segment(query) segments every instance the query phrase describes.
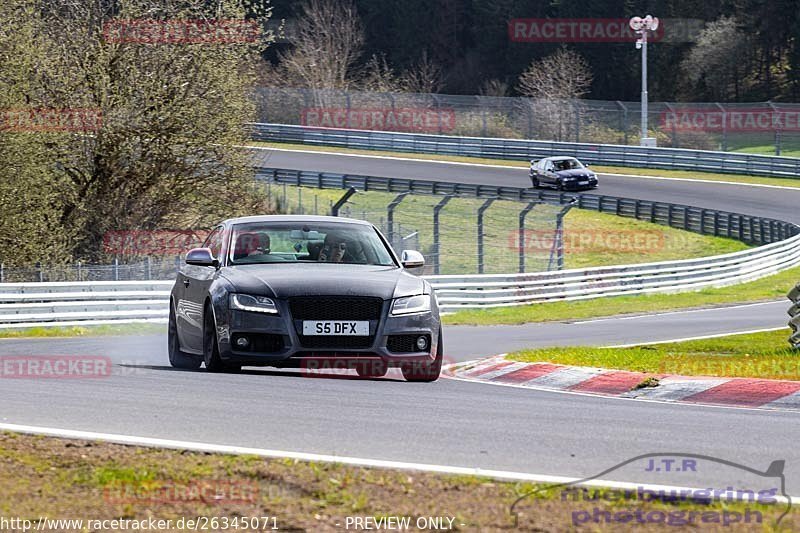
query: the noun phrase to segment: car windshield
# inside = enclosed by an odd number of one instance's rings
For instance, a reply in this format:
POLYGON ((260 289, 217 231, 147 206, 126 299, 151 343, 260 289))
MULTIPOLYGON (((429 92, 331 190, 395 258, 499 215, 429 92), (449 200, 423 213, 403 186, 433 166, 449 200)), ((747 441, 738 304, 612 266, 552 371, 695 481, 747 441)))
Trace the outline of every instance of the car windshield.
POLYGON ((554 161, 556 171, 570 170, 575 169, 583 169, 584 167, 577 159, 571 158, 566 159, 558 160, 554 161))
POLYGON ((230 264, 235 265, 254 264, 311 262, 396 266, 394 259, 375 229, 368 225, 348 223, 311 223, 300 221, 298 222, 260 222, 234 225, 233 229, 230 264))

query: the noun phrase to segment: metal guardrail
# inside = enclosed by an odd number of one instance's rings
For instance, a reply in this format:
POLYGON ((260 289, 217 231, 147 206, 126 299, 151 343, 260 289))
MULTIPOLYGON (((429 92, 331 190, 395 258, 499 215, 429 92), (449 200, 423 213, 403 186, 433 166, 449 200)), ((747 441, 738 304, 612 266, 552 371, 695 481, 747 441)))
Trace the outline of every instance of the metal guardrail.
POLYGON ((250 124, 253 139, 258 141, 292 143, 360 149, 516 160, 528 160, 551 156, 575 156, 587 163, 640 168, 657 168, 796 178, 800 175, 800 158, 669 148, 657 148, 622 145, 577 143, 470 137, 321 128, 275 124, 250 124))
POLYGON ((791 318, 788 324, 792 331, 792 334, 789 339, 790 344, 796 349, 800 349, 800 282, 788 293, 788 298, 793 304, 788 311, 788 313, 791 318))
POLYGON ((39 326, 60 327, 83 325, 117 324, 139 322, 166 322, 168 315, 168 300, 173 281, 150 281, 144 282, 117 282, 0 283, 0 329, 26 328, 39 326))
MULTIPOLYGON (((754 280, 800 264, 800 234, 789 239, 745 251, 705 258, 644 264, 579 269, 516 275, 424 276, 434 286, 441 309, 445 311, 522 305, 538 302, 567 301, 631 294, 664 293, 696 290, 705 287, 718 287, 754 280)), ((141 322, 165 322, 168 316, 169 291, 174 281, 154 282, 103 282, 0 284, 0 329, 52 326, 141 322)), ((789 296, 796 302, 800 289, 796 288, 789 296)), ((795 303, 792 309, 797 315, 799 305, 795 303)))
POLYGON ((623 216, 702 234, 733 238, 751 244, 758 245, 781 241, 800 233, 800 227, 788 222, 773 219, 684 205, 590 194, 575 195, 570 193, 521 188, 380 177, 267 168, 259 168, 257 174, 258 179, 299 186, 333 189, 347 189, 351 187, 361 191, 377 191, 398 193, 407 192, 418 194, 449 195, 464 197, 493 198, 525 202, 540 201, 567 204, 574 202, 575 207, 623 216))

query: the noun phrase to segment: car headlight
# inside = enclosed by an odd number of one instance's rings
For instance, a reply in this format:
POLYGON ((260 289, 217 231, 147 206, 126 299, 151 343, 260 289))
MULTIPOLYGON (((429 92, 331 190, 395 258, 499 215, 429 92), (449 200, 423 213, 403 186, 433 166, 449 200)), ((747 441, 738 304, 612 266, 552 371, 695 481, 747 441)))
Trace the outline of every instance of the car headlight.
POLYGON ((430 295, 418 295, 420 296, 405 297, 394 300, 391 311, 391 314, 395 316, 430 312, 431 308, 430 295))
POLYGON ((229 307, 236 310, 272 314, 278 314, 277 307, 272 299, 264 297, 241 294, 230 294, 229 307))

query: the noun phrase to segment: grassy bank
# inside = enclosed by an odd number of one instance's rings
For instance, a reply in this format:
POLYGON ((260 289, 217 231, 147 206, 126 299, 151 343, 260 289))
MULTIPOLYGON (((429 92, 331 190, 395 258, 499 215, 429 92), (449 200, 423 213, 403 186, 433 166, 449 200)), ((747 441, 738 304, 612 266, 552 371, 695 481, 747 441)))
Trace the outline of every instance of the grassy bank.
MULTIPOLYGON (((2 433, 0 437, 0 511, 5 518, 21 517, 36 521, 41 517, 92 520, 172 520, 170 531, 195 529, 191 527, 177 528, 178 520, 208 520, 206 530, 234 530, 269 531, 275 528, 292 531, 340 531, 353 528, 354 518, 408 517, 413 525, 428 517, 441 517, 451 531, 557 531, 574 530, 575 513, 596 508, 601 512, 631 511, 681 513, 685 518, 690 511, 743 513, 747 509, 763 513, 764 524, 773 523, 786 507, 736 503, 673 503, 621 499, 621 493, 592 488, 593 501, 565 496, 564 487, 546 489, 527 483, 502 482, 486 478, 355 467, 291 460, 185 452, 2 433), (223 520, 237 520, 258 521, 258 527, 223 528, 223 520), (515 499, 528 495, 516 509, 521 519, 516 527, 510 509, 515 499)), ((641 523, 590 525, 595 531, 641 531, 641 523)), ((728 525, 703 523, 703 531, 728 531, 728 525)), ((781 524, 788 529, 798 522, 793 512, 781 524)), ((435 530, 431 522, 421 530, 435 530)), ((65 526, 49 530, 73 531, 65 526)), ((94 530, 84 522, 83 531, 94 530)), ((610 465, 597 465, 598 472, 610 465)), ((652 524, 653 531, 664 525, 652 524)))
POLYGON ((526 350, 509 355, 509 359, 527 362, 550 362, 560 364, 635 371, 656 374, 671 374, 697 376, 743 377, 788 380, 800 380, 800 351, 791 349, 787 342, 790 333, 788 328, 775 331, 721 337, 717 338, 619 348, 575 347, 526 350))
MULTIPOLYGON (((796 267, 777 274, 746 283, 720 288, 708 288, 693 292, 670 294, 636 295, 611 297, 588 300, 539 303, 523 306, 488 309, 474 309, 455 312, 444 317, 445 323, 453 325, 475 325, 518 324, 538 322, 588 319, 626 314, 638 314, 680 309, 717 306, 748 302, 774 300, 785 298, 790 289, 800 280, 800 267, 796 267)), ((787 310, 790 304, 787 298, 786 302, 787 310)))

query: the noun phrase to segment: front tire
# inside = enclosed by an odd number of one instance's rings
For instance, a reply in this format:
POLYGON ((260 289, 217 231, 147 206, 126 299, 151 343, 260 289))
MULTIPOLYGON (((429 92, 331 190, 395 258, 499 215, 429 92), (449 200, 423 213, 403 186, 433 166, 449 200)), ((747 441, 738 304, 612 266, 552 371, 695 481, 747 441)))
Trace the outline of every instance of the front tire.
POLYGON ((440 327, 439 331, 437 347, 437 355, 433 362, 427 363, 403 365, 401 368, 404 378, 410 382, 434 382, 440 377, 443 360, 443 344, 442 331, 440 327))
POLYGON ((533 176, 531 176, 531 180, 532 186, 534 189, 540 189, 541 187, 541 185, 537 177, 533 176))
POLYGON ((200 358, 191 354, 181 351, 177 329, 177 323, 174 308, 170 301, 170 310, 168 326, 168 351, 169 361, 172 367, 185 370, 198 370, 203 362, 200 358))
POLYGON ((229 372, 237 372, 241 370, 241 366, 228 364, 224 363, 220 358, 216 325, 211 306, 207 305, 204 312, 203 345, 203 360, 207 371, 212 373, 229 372))

